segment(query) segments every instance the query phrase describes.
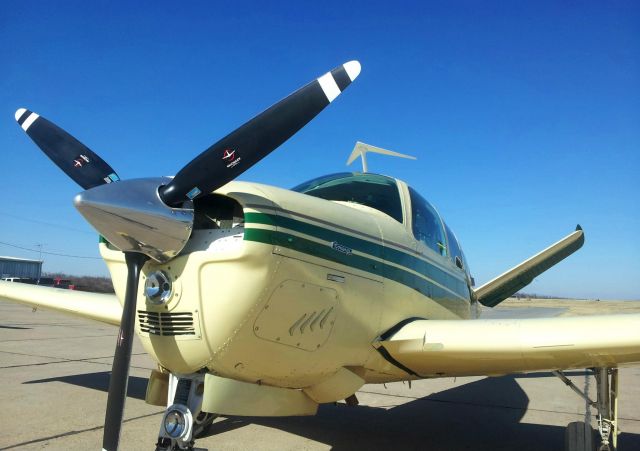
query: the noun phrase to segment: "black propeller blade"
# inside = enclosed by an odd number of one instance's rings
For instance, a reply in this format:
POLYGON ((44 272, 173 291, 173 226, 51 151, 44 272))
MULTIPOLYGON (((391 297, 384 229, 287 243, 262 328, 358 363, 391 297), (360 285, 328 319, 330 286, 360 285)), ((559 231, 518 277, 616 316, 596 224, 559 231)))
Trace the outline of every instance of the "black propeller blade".
POLYGON ((261 113, 207 149, 178 172, 172 181, 160 190, 161 199, 169 206, 179 205, 186 200, 195 198, 202 193, 208 193, 234 179, 274 150, 292 136, 318 114, 346 88, 360 74, 360 64, 356 61, 350 61, 306 85, 261 113))
POLYGON ((134 332, 137 292, 141 268, 148 259, 146 255, 133 252, 126 252, 125 256, 128 272, 125 300, 123 310, 110 379, 103 437, 103 450, 110 451, 117 451, 118 447, 125 404, 134 332))
POLYGON ((26 133, 47 156, 70 177, 84 189, 88 189, 103 184, 119 180, 118 176, 110 166, 96 154, 68 133, 43 117, 26 109, 22 108, 17 110, 15 116, 16 120, 26 133))

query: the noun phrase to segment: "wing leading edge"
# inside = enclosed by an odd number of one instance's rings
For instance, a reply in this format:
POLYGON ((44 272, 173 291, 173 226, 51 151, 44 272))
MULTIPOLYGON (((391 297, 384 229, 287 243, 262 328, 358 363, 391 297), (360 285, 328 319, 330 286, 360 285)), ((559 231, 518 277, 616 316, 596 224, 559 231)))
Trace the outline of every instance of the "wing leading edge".
POLYGON ((113 325, 119 325, 122 312, 122 307, 115 295, 92 293, 37 286, 19 283, 0 281, 0 300, 6 300, 11 302, 24 304, 36 307, 41 307, 113 325))
POLYGON ((524 319, 429 320, 416 320, 404 326, 391 336, 374 343, 383 356, 403 370, 420 377, 490 375, 564 369, 596 367, 611 367, 640 362, 640 314, 610 315, 524 319))

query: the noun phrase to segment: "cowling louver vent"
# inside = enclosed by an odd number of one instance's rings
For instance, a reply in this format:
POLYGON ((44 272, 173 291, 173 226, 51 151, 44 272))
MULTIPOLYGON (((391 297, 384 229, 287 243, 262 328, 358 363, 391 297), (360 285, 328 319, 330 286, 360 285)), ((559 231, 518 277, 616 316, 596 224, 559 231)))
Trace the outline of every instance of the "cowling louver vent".
POLYGON ((196 335, 193 316, 192 312, 153 312, 138 310, 138 317, 141 331, 154 335, 165 336, 173 336, 196 335))

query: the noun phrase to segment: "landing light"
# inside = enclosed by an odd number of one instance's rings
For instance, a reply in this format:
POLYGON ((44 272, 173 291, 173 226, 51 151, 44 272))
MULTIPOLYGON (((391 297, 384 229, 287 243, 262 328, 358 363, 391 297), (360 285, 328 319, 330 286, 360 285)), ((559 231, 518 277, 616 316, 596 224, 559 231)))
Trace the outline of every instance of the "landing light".
POLYGON ((170 299, 172 292, 172 286, 170 277, 166 275, 163 271, 155 271, 149 275, 145 283, 145 295, 152 304, 160 305, 166 303, 170 299))
POLYGON ((163 426, 166 433, 169 437, 176 439, 181 438, 185 430, 186 426, 186 422, 184 414, 180 410, 175 409, 168 411, 165 415, 163 426))

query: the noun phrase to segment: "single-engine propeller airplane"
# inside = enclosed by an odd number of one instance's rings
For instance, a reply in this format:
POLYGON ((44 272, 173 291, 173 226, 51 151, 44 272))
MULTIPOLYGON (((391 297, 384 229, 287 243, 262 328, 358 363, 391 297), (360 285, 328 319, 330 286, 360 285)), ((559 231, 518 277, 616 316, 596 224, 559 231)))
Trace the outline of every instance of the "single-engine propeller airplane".
MULTIPOLYGON (((360 73, 360 63, 351 60, 304 86, 215 143, 171 177, 120 180, 115 170, 95 153, 46 118, 22 108, 15 113, 18 124, 45 154, 85 190, 75 197, 75 206, 100 235, 99 250, 112 276, 116 296, 74 292, 6 282, 0 283, 0 298, 61 311, 120 327, 110 381, 102 447, 110 451, 118 449, 134 331, 158 367, 150 375, 145 402, 165 407, 156 450, 192 450, 197 436, 219 415, 282 416, 315 414, 319 404, 345 400, 355 403, 355 392, 365 384, 451 376, 490 375, 550 370, 578 391, 562 373, 564 369, 590 368, 597 383, 598 401, 589 401, 598 413, 598 427, 602 450, 615 447, 619 365, 640 363, 640 315, 503 319, 480 318, 482 306, 492 308, 582 246, 585 237, 581 228, 482 286, 475 287, 458 240, 433 206, 409 185, 398 179, 365 171, 327 175, 289 189, 233 180, 301 129, 346 89, 360 73)), ((592 432, 591 426, 573 422, 566 431, 573 450, 592 432)), ((406 156, 358 143, 349 162, 369 151, 406 156)))

